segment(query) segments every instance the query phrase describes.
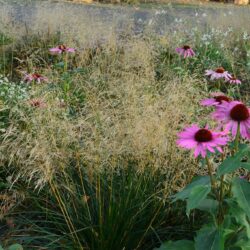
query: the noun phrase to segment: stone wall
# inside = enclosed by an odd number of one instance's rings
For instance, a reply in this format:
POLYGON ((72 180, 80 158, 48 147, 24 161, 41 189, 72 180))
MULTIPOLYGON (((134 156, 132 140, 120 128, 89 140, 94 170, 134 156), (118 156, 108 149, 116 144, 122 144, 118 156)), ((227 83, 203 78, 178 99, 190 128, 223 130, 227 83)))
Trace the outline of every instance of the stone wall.
MULTIPOLYGON (((234 3, 238 5, 246 5, 250 3, 250 0, 213 0, 217 2, 234 3)), ((86 3, 92 3, 93 1, 108 2, 115 3, 119 3, 123 1, 121 0, 72 0, 70 1, 81 3, 79 2, 86 3)), ((186 3, 190 2, 190 0, 183 0, 183 2, 187 2, 186 3)), ((134 1, 128 0, 124 1, 127 2, 132 2, 134 1)), ((157 2, 161 2, 161 0, 156 0, 157 2)), ((143 0, 142 1, 142 2, 146 2, 148 1, 143 0)), ((153 0, 149 1, 148 2, 153 2, 153 0)), ((141 0, 138 0, 139 3, 141 0)), ((204 1, 208 1, 210 0, 206 0, 204 1)))
POLYGON ((240 5, 245 5, 249 4, 249 0, 235 0, 234 3, 240 5))

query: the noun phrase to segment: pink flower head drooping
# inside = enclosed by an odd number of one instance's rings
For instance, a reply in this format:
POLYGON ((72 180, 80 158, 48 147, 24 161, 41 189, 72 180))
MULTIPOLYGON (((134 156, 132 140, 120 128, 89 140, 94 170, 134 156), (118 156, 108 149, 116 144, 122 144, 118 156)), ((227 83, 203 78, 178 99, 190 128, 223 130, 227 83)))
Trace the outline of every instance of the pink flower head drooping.
POLYGON ((28 102, 30 106, 37 108, 43 108, 47 107, 46 103, 42 100, 38 98, 33 98, 35 99, 30 99, 28 102))
POLYGON ((215 149, 222 153, 223 152, 221 146, 222 146, 226 145, 228 141, 228 137, 226 136, 224 132, 215 132, 208 129, 208 127, 202 128, 200 128, 195 124, 190 127, 185 128, 185 130, 178 134, 179 139, 178 137, 177 143, 180 147, 188 149, 194 149, 194 154, 195 158, 199 156, 200 154, 204 159, 206 156, 208 151, 215 153, 215 149))
POLYGON ((209 79, 213 80, 222 79, 224 78, 227 82, 231 76, 228 72, 229 71, 224 71, 226 70, 222 67, 220 67, 214 70, 206 70, 205 73, 206 76, 210 76, 211 78, 209 79))
POLYGON ((233 75, 232 74, 230 78, 229 76, 229 79, 227 81, 232 84, 241 84, 241 81, 238 79, 233 75))
POLYGON ((220 105, 224 102, 231 102, 232 100, 232 99, 226 96, 222 93, 212 93, 212 98, 204 99, 201 101, 201 105, 206 106, 216 106, 220 105))
POLYGON ((185 58, 187 57, 191 57, 195 56, 195 53, 191 47, 187 45, 182 46, 184 47, 180 47, 176 48, 176 51, 177 53, 185 58))
POLYGON ((49 49, 50 52, 54 54, 61 54, 66 52, 70 53, 74 53, 76 50, 73 48, 67 47, 64 45, 60 45, 54 48, 49 49))
POLYGON ((240 175, 239 178, 242 179, 247 179, 247 176, 245 175, 240 175))
POLYGON ((38 83, 39 84, 42 82, 47 82, 48 80, 49 79, 37 73, 32 73, 34 74, 25 74, 24 79, 24 81, 26 81, 30 83, 30 82, 34 81, 38 83))
POLYGON ((238 123, 240 127, 240 133, 242 137, 243 138, 250 139, 250 109, 241 102, 237 101, 233 101, 228 103, 224 101, 221 105, 217 106, 217 107, 216 111, 212 114, 213 118, 225 125, 227 130, 231 131, 233 136, 235 137, 237 133, 238 123))

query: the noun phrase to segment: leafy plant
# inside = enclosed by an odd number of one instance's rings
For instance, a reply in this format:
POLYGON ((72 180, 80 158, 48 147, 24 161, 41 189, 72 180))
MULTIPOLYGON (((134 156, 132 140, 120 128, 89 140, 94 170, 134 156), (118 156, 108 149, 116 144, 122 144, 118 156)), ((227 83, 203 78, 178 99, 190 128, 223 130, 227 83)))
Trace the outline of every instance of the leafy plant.
POLYGON ((175 195, 173 201, 181 200, 186 201, 186 213, 189 216, 192 209, 198 209, 207 212, 210 216, 210 221, 203 226, 197 233, 193 242, 183 240, 181 241, 164 243, 159 249, 164 250, 174 249, 173 250, 183 249, 204 250, 202 249, 221 250, 238 249, 247 250, 250 243, 250 182, 244 177, 239 178, 235 173, 241 168, 250 170, 250 148, 248 144, 243 144, 239 145, 240 135, 240 123, 238 123, 238 130, 231 153, 219 166, 215 174, 213 174, 212 167, 210 160, 206 155, 206 159, 209 175, 196 177, 180 192, 175 195))
POLYGON ((174 225, 177 221, 169 221, 173 216, 178 218, 178 223, 184 225, 185 219, 184 219, 182 206, 176 206, 175 215, 167 213, 170 204, 162 199, 164 188, 158 183, 161 183, 163 176, 159 173, 152 174, 149 168, 142 173, 137 173, 132 165, 126 170, 118 169, 112 174, 95 174, 94 172, 92 176, 85 172, 83 165, 76 165, 75 167, 71 167, 51 182, 49 187, 39 192, 32 191, 27 198, 27 205, 34 204, 27 214, 22 206, 18 212, 19 217, 15 223, 19 226, 14 232, 19 235, 18 239, 23 241, 27 246, 32 245, 42 245, 47 249, 59 249, 62 247, 65 249, 84 249, 82 248, 110 250, 111 249, 134 249, 138 248, 149 249, 155 236, 163 223, 174 225), (25 237, 27 225, 30 225, 28 231, 31 237, 25 237))
POLYGON ((27 100, 29 97, 29 92, 28 94, 29 86, 21 81, 19 84, 9 81, 8 78, 1 75, 0 76, 0 100, 7 104, 15 104, 19 102, 20 101, 27 100))
POLYGON ((4 248, 0 245, 0 250, 23 250, 23 247, 19 244, 13 244, 9 246, 4 248))

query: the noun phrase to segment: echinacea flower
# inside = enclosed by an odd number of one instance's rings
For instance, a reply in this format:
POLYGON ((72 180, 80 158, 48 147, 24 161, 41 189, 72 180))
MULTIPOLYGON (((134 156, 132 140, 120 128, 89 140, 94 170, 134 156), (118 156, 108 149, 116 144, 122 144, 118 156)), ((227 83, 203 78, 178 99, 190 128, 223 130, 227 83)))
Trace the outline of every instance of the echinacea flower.
POLYGON ((216 106, 220 105, 224 102, 231 102, 232 100, 232 99, 226 96, 222 93, 212 93, 212 98, 204 99, 201 101, 201 105, 206 106, 216 106))
POLYGON ((223 152, 221 146, 223 146, 227 144, 228 140, 228 138, 224 132, 215 132, 208 129, 208 127, 202 128, 199 127, 195 124, 190 127, 184 128, 186 129, 178 134, 179 140, 178 138, 177 143, 180 147, 188 149, 194 149, 194 154, 195 158, 199 156, 200 154, 204 159, 206 156, 208 151, 215 153, 215 149, 222 153, 223 152))
POLYGON ((30 99, 28 102, 30 106, 37 108, 45 108, 47 106, 45 102, 42 100, 38 98, 33 98, 35 99, 30 99))
POLYGON ((241 84, 241 81, 238 79, 233 75, 230 77, 229 78, 227 81, 232 84, 241 84))
POLYGON ((214 70, 206 70, 205 73, 206 76, 210 76, 211 78, 211 80, 215 80, 224 78, 226 81, 230 79, 229 78, 232 76, 227 72, 229 71, 224 71, 226 70, 222 67, 220 67, 214 70))
POLYGON ((74 48, 67 47, 64 45, 60 45, 54 48, 49 49, 50 52, 54 54, 61 54, 66 52, 73 53, 76 51, 74 48))
POLYGON ((240 175, 239 178, 242 179, 247 179, 247 176, 245 175, 240 175))
POLYGON ((217 107, 216 111, 212 114, 213 118, 225 125, 226 129, 227 130, 231 131, 232 135, 235 137, 237 133, 238 125, 240 126, 240 133, 242 137, 243 138, 250 139, 250 110, 246 105, 241 102, 237 101, 232 101, 228 103, 224 102, 218 106, 217 107))
POLYGON ((191 47, 187 45, 185 45, 182 47, 176 48, 176 51, 177 53, 185 58, 187 57, 191 57, 195 56, 195 53, 191 47))
POLYGON ((49 79, 37 73, 32 73, 34 74, 25 74, 24 79, 24 81, 26 81, 30 83, 30 82, 34 81, 38 83, 39 84, 42 82, 47 82, 48 80, 49 79))
POLYGON ((58 107, 63 108, 67 107, 67 104, 66 103, 63 99, 59 101, 58 106, 58 107))

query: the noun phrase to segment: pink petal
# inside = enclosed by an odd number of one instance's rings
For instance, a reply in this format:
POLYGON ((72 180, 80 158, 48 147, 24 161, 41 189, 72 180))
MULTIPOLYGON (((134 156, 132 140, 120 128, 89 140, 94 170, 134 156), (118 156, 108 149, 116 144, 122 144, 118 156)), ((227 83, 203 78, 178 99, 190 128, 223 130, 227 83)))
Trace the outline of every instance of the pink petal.
POLYGON ((74 53, 76 50, 73 48, 67 48, 67 50, 66 48, 67 52, 74 53))
POLYGON ((53 48, 49 49, 50 52, 55 53, 61 54, 62 52, 62 50, 58 48, 53 48))
POLYGON ((194 148, 197 144, 198 143, 194 140, 190 139, 179 139, 178 141, 177 139, 177 144, 180 146, 185 148, 190 149, 194 148))
POLYGON ((232 127, 231 126, 232 130, 232 135, 235 137, 237 133, 238 123, 239 122, 231 121, 232 127))
POLYGON ((217 102, 216 103, 215 99, 211 98, 209 99, 204 99, 201 101, 201 105, 206 106, 212 106, 216 104, 217 102))

